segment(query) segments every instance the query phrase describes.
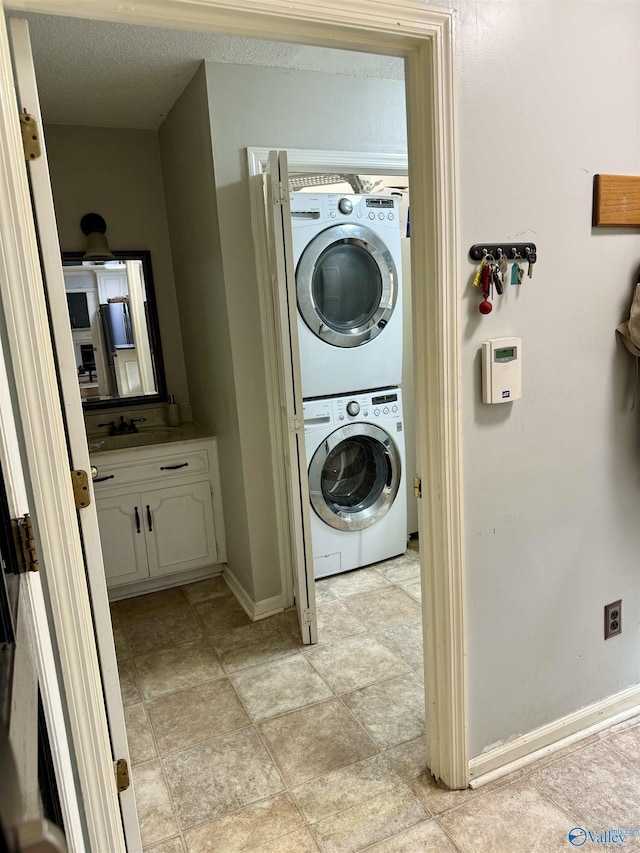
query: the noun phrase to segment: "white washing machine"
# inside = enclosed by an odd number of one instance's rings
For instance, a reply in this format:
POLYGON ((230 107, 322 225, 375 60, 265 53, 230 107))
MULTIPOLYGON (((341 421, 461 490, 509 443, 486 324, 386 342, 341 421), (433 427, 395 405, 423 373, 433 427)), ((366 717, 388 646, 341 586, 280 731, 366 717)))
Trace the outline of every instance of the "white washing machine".
POLYGON ((381 196, 322 194, 295 192, 290 197, 298 315, 298 328, 303 398, 327 396, 400 384, 402 371, 402 318, 401 251, 398 202, 396 198, 381 196))
POLYGON ((315 577, 320 578, 375 563, 404 553, 407 547, 404 429, 400 388, 392 388, 370 393, 360 393, 332 398, 304 401, 304 424, 311 510, 311 527, 315 577))

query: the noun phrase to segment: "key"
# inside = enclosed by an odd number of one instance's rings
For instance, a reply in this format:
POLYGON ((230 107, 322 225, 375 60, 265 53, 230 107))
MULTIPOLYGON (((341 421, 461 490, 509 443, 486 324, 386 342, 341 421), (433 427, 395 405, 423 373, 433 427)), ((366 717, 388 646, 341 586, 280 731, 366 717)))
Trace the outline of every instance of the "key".
POLYGON ((498 294, 502 295, 503 291, 502 280, 499 271, 498 265, 494 264, 492 267, 492 282, 498 294))
POLYGON ((507 283, 508 269, 508 260, 505 254, 503 252, 499 258, 498 264, 503 285, 507 283))
POLYGON ((528 268, 527 273, 529 278, 532 278, 533 272, 533 264, 537 261, 537 256, 536 252, 531 251, 527 253, 528 268))
POLYGON ((511 285, 520 285, 522 277, 522 270, 520 266, 517 261, 514 261, 512 266, 511 275, 511 285))

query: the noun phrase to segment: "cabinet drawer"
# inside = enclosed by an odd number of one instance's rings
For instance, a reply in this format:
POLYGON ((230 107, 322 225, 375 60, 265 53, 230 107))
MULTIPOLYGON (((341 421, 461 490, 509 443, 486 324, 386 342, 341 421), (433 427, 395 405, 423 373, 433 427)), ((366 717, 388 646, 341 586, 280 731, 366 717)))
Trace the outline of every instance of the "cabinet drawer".
POLYGON ((109 489, 130 485, 138 486, 143 483, 170 481, 179 477, 195 475, 209 475, 209 458, 207 450, 203 449, 188 451, 184 450, 171 453, 164 452, 140 461, 119 461, 111 463, 101 460, 98 465, 98 476, 93 482, 96 495, 109 489))

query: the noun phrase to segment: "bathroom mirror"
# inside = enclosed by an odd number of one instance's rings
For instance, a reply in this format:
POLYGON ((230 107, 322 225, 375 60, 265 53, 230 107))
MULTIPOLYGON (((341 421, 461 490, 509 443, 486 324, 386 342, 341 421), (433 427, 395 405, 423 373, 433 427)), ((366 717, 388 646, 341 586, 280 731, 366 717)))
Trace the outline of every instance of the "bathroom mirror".
POLYGON ((81 252, 64 252, 62 258, 65 286, 80 391, 84 409, 110 408, 166 400, 166 387, 155 300, 150 255, 148 251, 115 252, 113 261, 85 261, 81 252))

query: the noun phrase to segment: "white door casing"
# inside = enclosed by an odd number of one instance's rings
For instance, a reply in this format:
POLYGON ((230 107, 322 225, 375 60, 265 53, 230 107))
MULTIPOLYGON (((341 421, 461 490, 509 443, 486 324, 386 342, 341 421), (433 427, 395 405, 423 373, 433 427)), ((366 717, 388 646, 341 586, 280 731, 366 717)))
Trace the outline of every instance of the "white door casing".
MULTIPOLYGON (((465 634, 460 393, 460 282, 456 176, 457 172, 454 100, 454 11, 426 6, 419 0, 299 0, 294 6, 282 0, 145 0, 141 3, 127 4, 111 0, 10 0, 11 8, 151 26, 217 32, 405 56, 410 177, 412 189, 412 257, 414 304, 418 473, 422 473, 424 499, 420 508, 420 526, 423 542, 423 606, 426 642, 425 668, 428 711, 429 764, 433 774, 454 789, 467 786, 465 634)), ((10 129, 0 135, 0 151, 12 182, 0 189, 0 238, 18 228, 20 238, 8 259, 26 288, 33 279, 33 251, 28 212, 14 179, 19 165, 16 129, 11 127, 10 76, 5 62, 0 97, 0 124, 10 129)), ((73 644, 73 634, 62 626, 61 638, 73 644)))
MULTIPOLYGON (((79 798, 74 786, 74 765, 72 751, 65 724, 64 704, 57 678, 57 669, 52 636, 39 572, 28 572, 20 577, 22 613, 27 615, 28 628, 36 661, 37 673, 51 750, 68 847, 71 851, 83 849, 84 833, 80 810, 79 798)), ((4 477, 8 505, 11 516, 17 519, 30 511, 22 466, 20 446, 2 344, 0 340, 0 460, 4 477)))
POLYGON ((289 206, 288 177, 286 153, 273 151, 270 155, 265 176, 265 197, 271 292, 278 331, 276 336, 279 386, 278 398, 281 410, 281 435, 286 436, 283 451, 276 464, 284 466, 284 476, 287 488, 287 511, 294 594, 303 644, 316 643, 318 639, 309 501, 303 426, 302 388, 298 347, 296 297, 289 206))
MULTIPOLYGON (((20 107, 35 118, 40 131, 41 158, 29 161, 29 174, 44 280, 39 271, 37 278, 32 279, 31 296, 40 303, 38 320, 42 323, 37 340, 49 349, 48 370, 53 372, 48 390, 52 397, 48 406, 49 441, 57 436, 65 453, 55 457, 56 466, 65 470, 63 475, 70 486, 70 468, 90 471, 90 465, 80 398, 57 231, 35 75, 26 20, 10 19, 11 47, 17 83, 16 92, 20 107), (56 365, 52 361, 50 338, 54 339, 63 410, 57 397, 56 365), (45 309, 43 282, 47 292, 50 322, 50 328, 45 309)), ((113 748, 113 759, 123 758, 129 763, 129 755, 113 636, 95 507, 94 503, 79 512, 83 547, 81 543, 73 500, 66 508, 66 523, 62 530, 73 542, 66 555, 74 564, 75 582, 81 587, 78 593, 78 617, 90 638, 87 642, 87 654, 93 658, 93 688, 98 691, 101 706, 103 687, 108 719, 108 731, 102 729, 101 738, 106 736, 111 745, 109 751, 102 754, 105 794, 110 789, 110 808, 121 809, 129 853, 141 851, 139 828, 132 783, 117 799, 111 758, 106 759, 113 748), (89 591, 86 584, 84 554, 86 559, 86 576, 89 580, 89 591)), ((110 815, 108 830, 115 851, 122 846, 120 819, 114 821, 110 815)), ((52 591, 57 565, 45 561, 48 591, 52 591)), ((75 672, 69 676, 68 697, 71 682, 82 678, 75 672)), ((42 468, 42 448, 38 448, 37 464, 42 468)), ((94 723, 104 725, 103 714, 94 723)), ((38 387, 29 387, 29 393, 38 392, 38 387)), ((98 732, 88 735, 94 739, 98 732)))

